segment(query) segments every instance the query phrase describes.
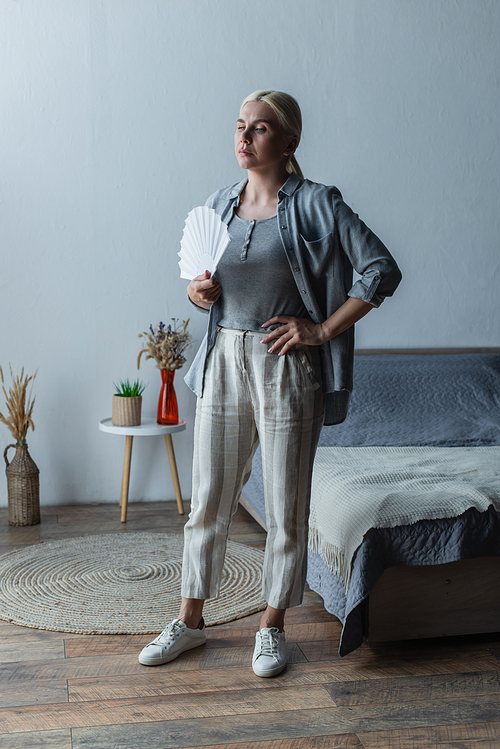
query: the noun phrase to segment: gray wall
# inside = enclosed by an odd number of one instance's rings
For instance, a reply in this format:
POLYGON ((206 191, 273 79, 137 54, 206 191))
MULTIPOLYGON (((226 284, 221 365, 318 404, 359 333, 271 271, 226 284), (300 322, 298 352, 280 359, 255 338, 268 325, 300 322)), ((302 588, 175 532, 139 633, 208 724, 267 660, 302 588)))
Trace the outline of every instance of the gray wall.
MULTIPOLYGON (((397 295, 358 325, 357 342, 360 347, 494 346, 499 344, 498 290, 500 271, 499 235, 498 50, 500 4, 492 0, 306 0, 285 3, 280 0, 255 0, 250 5, 223 0, 6 0, 0 5, 1 91, 0 121, 1 185, 0 364, 39 372, 36 382, 35 431, 29 435, 30 450, 41 470, 42 504, 82 501, 118 500, 123 446, 121 438, 97 432, 98 420, 110 414, 113 380, 134 376, 140 333, 152 322, 192 316, 190 329, 199 343, 206 320, 189 306, 176 263, 185 214, 217 188, 242 178, 234 157, 232 136, 239 105, 246 94, 263 86, 287 90, 298 98, 304 113, 304 137, 297 156, 308 178, 338 185, 346 199, 394 252, 405 276, 397 295)), ((174 496, 162 440, 150 438, 135 441, 130 498, 157 499, 174 496)), ((181 411, 190 429, 174 438, 185 497, 189 497, 194 398, 177 374, 176 381, 181 411)), ((154 414, 160 375, 151 362, 145 362, 140 373, 147 382, 145 412, 154 414)), ((10 442, 8 430, 0 424, 0 449, 10 442)), ((6 503, 6 483, 0 480, 0 503, 6 503)))

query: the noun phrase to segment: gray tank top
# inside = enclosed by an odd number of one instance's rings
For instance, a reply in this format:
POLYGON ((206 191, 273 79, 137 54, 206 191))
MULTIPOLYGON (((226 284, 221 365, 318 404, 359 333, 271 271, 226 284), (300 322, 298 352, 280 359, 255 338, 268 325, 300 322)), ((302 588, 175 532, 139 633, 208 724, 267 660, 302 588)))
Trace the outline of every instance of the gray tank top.
POLYGON ((245 220, 235 214, 228 225, 231 241, 220 261, 215 275, 222 285, 220 326, 248 330, 260 330, 263 323, 276 315, 286 315, 310 319, 297 288, 279 235, 277 216, 261 220, 245 220))

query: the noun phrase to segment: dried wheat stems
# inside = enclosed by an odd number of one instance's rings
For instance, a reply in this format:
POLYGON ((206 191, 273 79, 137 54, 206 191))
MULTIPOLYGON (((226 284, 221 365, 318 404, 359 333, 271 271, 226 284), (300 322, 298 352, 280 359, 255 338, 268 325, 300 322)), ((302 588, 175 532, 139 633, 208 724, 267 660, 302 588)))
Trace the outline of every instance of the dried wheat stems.
POLYGON ((0 376, 2 383, 2 389, 5 395, 7 410, 7 417, 0 413, 0 421, 4 423, 9 429, 13 437, 19 443, 24 444, 26 440, 26 435, 30 426, 34 431, 35 427, 32 418, 32 414, 35 401, 35 397, 32 398, 32 387, 26 403, 27 390, 29 383, 34 380, 38 371, 32 376, 24 376, 24 366, 20 376, 14 377, 11 366, 9 365, 13 385, 7 393, 2 369, 0 365, 0 376))

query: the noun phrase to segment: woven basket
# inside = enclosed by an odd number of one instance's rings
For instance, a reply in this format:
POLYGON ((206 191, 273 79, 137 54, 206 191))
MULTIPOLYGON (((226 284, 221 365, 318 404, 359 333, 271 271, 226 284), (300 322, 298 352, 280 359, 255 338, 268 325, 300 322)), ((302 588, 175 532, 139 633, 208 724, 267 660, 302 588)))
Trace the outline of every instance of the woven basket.
POLYGON ((6 464, 6 471, 8 487, 8 520, 10 526, 26 526, 40 523, 39 478, 39 470, 29 453, 27 445, 17 445, 8 445, 4 452, 4 457, 6 464), (16 448, 16 453, 12 461, 8 463, 7 452, 12 447, 16 448))
POLYGON ((126 396, 113 395, 112 420, 112 424, 116 426, 137 426, 141 424, 142 396, 124 397, 126 396))

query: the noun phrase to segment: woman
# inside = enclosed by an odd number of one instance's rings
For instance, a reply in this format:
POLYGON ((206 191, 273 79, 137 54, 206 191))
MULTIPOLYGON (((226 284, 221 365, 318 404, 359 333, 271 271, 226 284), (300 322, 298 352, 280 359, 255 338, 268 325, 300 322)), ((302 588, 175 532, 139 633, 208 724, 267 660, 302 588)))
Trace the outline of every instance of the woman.
POLYGON ((208 331, 185 381, 198 396, 195 430, 192 507, 185 531, 181 609, 178 617, 138 657, 145 666, 165 663, 206 640, 202 611, 205 599, 218 595, 230 522, 244 484, 250 474, 252 457, 259 443, 261 447, 268 533, 263 572, 263 592, 267 605, 257 633, 252 665, 258 677, 278 675, 286 666, 284 623, 286 608, 301 604, 306 578, 308 518, 313 461, 322 425, 344 421, 352 385, 353 325, 395 291, 402 275, 388 250, 342 200, 339 190, 304 180, 294 155, 301 137, 301 114, 296 100, 280 91, 257 91, 244 100, 235 131, 236 158, 248 176, 243 182, 216 192, 207 202, 227 225, 232 240, 212 278, 208 271, 191 281, 187 292, 192 303, 209 314, 208 331), (353 266, 362 277, 352 286, 353 266))

